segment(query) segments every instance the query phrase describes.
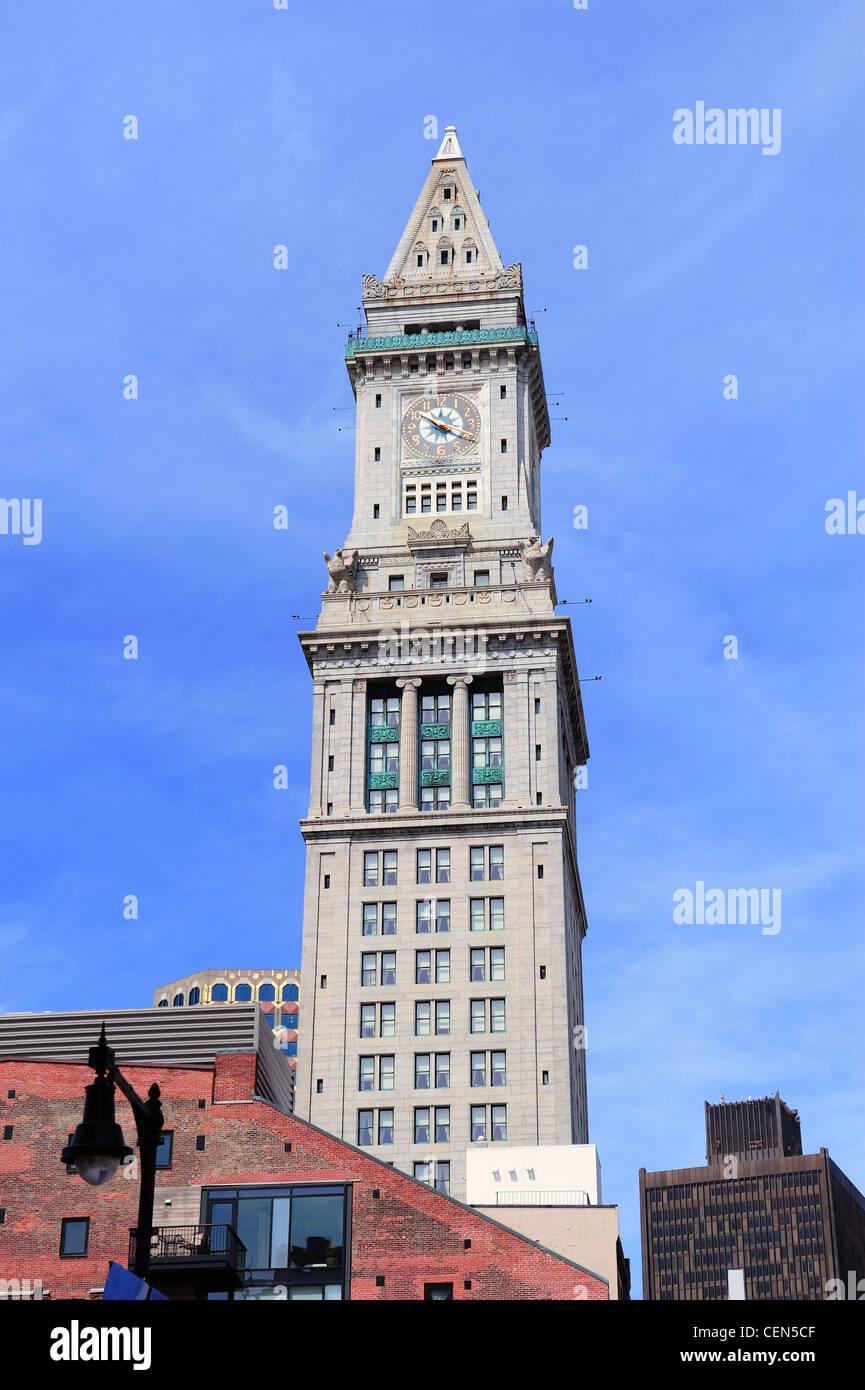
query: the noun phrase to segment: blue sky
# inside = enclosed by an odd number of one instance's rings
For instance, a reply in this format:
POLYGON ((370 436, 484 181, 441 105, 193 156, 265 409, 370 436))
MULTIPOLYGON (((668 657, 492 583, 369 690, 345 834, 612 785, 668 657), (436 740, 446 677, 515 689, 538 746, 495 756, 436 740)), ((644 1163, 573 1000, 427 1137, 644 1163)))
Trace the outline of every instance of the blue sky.
POLYGON ((865 484, 861 468, 862 13, 854 1, 733 0, 721 7, 623 0, 468 3, 442 22, 409 7, 156 1, 145 7, 18 6, 3 18, 0 160, 6 195, 0 274, 6 333, 2 379, 2 495, 44 499, 42 544, 0 534, 0 784, 3 788, 0 1010, 144 1005, 156 985, 206 965, 298 962, 311 686, 290 615, 315 616, 324 578, 321 551, 343 543, 351 516, 353 446, 343 348, 365 270, 383 274, 434 153, 423 118, 455 124, 505 263, 520 259, 539 328, 548 389, 564 392, 543 470, 545 536, 553 533, 559 597, 594 601, 572 612, 583 686, 592 755, 588 789, 578 794, 579 846, 589 921, 585 965, 591 1138, 600 1146, 607 1200, 621 1203, 623 1241, 638 1277, 637 1171, 702 1161, 702 1100, 780 1092, 802 1114, 806 1149, 824 1146, 865 1187, 863 1105, 863 537, 826 535, 825 502, 865 484), (769 158, 757 147, 674 145, 673 111, 697 103, 782 109, 782 152, 769 158), (782 889, 782 930, 673 924, 672 893, 696 884, 782 889), (291 247, 291 270, 273 270, 274 244, 291 247), (122 638, 138 635, 140 660, 122 660, 122 638), (293 518, 288 533, 270 525, 279 502, 293 518), (290 788, 273 790, 274 764, 288 764, 290 788), (139 921, 122 918, 127 893, 140 897, 139 921), (122 399, 126 374, 139 376, 139 400, 122 399), (575 244, 589 247, 589 269, 572 268, 575 244), (738 375, 739 400, 722 398, 726 374, 738 375), (139 140, 121 138, 127 114, 140 120, 139 140), (739 660, 722 657, 725 636, 739 638, 739 660), (576 505, 589 507, 588 530, 571 525, 576 505))

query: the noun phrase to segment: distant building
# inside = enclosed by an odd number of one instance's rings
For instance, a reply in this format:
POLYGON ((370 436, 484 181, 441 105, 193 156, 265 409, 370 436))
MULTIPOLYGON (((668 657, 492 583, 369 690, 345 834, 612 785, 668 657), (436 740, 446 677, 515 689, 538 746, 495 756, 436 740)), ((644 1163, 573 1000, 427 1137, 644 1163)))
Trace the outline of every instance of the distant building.
MULTIPOLYGON (((240 1003, 205 1009, 131 1010, 104 1014, 108 1040, 127 1079, 142 1096, 154 1081, 161 1087, 166 1139, 158 1155, 150 1281, 160 1293, 181 1300, 401 1301, 408 1300, 607 1301, 606 1279, 443 1194, 431 1180, 425 1184, 288 1113, 292 1073, 280 1050, 272 1046, 257 1005, 240 1003)), ((16 1273, 16 1297, 100 1298, 111 1260, 126 1266, 132 1259, 139 1187, 133 1162, 104 1187, 90 1187, 60 1162, 60 1152, 83 1114, 84 1089, 94 1075, 83 1059, 96 1040, 103 1014, 0 1016, 0 1123, 2 1172, 0 1236, 5 1272, 16 1273)), ((135 1135, 130 1109, 118 1091, 115 1113, 128 1141, 135 1135)))
POLYGON ((787 1107, 777 1093, 772 1097, 729 1103, 705 1104, 706 1126, 706 1159, 709 1164, 720 1161, 727 1155, 734 1155, 743 1160, 769 1159, 802 1154, 802 1144, 798 1112, 787 1107))
POLYGON ((859 1279, 865 1281, 865 1198, 822 1148, 815 1154, 803 1154, 798 1115, 775 1096, 758 1100, 706 1106, 707 1166, 652 1172, 640 1169, 640 1190, 644 1299, 664 1301, 715 1301, 742 1296, 753 1301, 783 1301, 854 1297, 859 1279))
POLYGON ((212 1004, 259 1002, 269 1019, 278 1045, 294 1069, 296 1065, 299 1020, 300 970, 203 970, 154 990, 154 1007, 180 1007, 212 1004))

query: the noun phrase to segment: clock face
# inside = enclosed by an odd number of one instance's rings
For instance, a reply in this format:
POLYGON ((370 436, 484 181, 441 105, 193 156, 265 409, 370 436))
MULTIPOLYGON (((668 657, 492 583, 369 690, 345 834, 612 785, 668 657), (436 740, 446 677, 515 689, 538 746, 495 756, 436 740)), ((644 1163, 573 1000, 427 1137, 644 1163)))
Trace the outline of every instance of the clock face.
POLYGON ((465 396, 455 393, 442 393, 423 397, 413 402, 403 416, 402 437, 404 445, 416 455, 433 459, 444 459, 467 452, 478 442, 480 431, 480 413, 476 405, 465 396))

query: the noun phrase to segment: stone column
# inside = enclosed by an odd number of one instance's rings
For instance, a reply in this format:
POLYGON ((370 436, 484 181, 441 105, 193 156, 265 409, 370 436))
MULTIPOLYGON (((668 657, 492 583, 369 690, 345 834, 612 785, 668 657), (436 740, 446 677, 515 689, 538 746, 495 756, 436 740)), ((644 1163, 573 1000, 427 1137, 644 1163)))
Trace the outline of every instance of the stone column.
POLYGON ((468 687, 474 679, 470 674, 447 677, 448 684, 453 687, 453 701, 451 725, 451 777, 452 789, 451 806, 461 810, 470 806, 470 728, 468 687))
POLYGON ((406 678, 395 682, 402 691, 400 714, 400 809, 418 809, 418 803, 418 689, 421 684, 420 678, 406 678))

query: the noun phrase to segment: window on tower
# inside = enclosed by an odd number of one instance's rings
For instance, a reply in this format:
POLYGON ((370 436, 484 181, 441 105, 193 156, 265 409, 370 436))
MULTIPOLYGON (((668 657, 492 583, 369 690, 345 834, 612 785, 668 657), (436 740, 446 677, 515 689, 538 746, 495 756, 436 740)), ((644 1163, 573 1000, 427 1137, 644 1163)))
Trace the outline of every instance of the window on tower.
POLYGON ((367 804, 369 812, 378 813, 396 812, 399 804, 400 726, 400 697, 388 691, 372 696, 369 702, 367 773, 367 804))

